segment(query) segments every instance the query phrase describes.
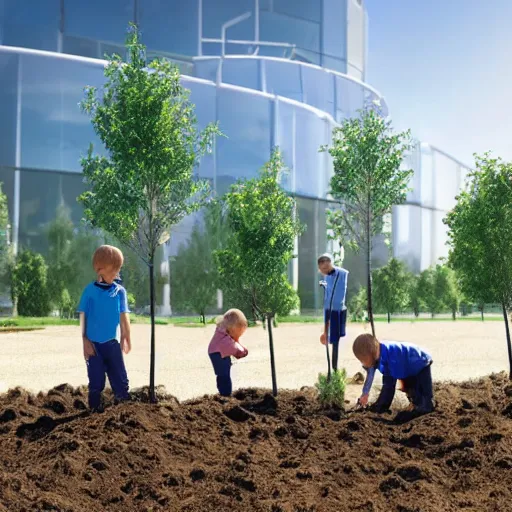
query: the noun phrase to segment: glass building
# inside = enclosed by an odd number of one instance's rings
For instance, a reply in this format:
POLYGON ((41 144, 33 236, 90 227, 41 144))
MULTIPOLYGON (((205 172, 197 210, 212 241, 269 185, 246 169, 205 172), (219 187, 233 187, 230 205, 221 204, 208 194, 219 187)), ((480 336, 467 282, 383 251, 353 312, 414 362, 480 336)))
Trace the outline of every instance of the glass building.
MULTIPOLYGON (((374 107, 387 116, 387 106, 381 94, 365 83, 367 18, 363 0, 30 0, 0 0, 0 180, 8 197, 14 247, 29 247, 44 254, 47 249, 45 226, 54 219, 59 204, 69 206, 73 222, 79 223, 83 212, 75 199, 84 189, 79 162, 91 142, 101 149, 88 118, 78 109, 85 85, 102 86, 105 54, 123 53, 128 22, 137 23, 150 56, 168 58, 179 64, 185 86, 190 89, 200 126, 216 120, 226 137, 218 138, 212 154, 204 158, 198 170, 200 176, 209 179, 219 195, 238 179, 255 176, 275 146, 281 147, 289 171, 282 185, 297 198, 299 216, 308 228, 298 241, 298 257, 290 274, 294 285, 299 289, 303 309, 321 308, 315 258, 328 248, 326 217, 328 184, 333 171, 330 157, 317 148, 330 143, 332 129, 344 119, 355 116, 361 108, 374 107)), ((415 172, 407 204, 395 208, 393 215, 393 247, 396 255, 406 260, 415 271, 425 268, 447 253, 444 246, 446 232, 441 220, 452 204, 466 172, 465 166, 436 148, 418 143, 408 159, 415 172)), ((177 228, 166 251, 168 257, 186 241, 193 219, 187 219, 177 228)), ((165 284, 162 312, 169 311, 169 292, 165 284)))

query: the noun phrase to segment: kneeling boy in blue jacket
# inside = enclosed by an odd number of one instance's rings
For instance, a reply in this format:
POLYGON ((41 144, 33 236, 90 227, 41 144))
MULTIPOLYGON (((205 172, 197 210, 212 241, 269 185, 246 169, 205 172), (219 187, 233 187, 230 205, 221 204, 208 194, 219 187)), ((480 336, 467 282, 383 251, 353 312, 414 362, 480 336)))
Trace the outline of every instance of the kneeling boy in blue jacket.
POLYGON ((377 401, 369 408, 378 413, 389 410, 395 394, 397 380, 401 381, 401 389, 406 392, 411 404, 414 415, 426 414, 433 411, 434 407, 431 370, 432 357, 422 349, 414 345, 410 344, 388 341, 379 342, 372 334, 362 334, 356 338, 353 344, 353 353, 367 371, 367 377, 364 384, 362 395, 358 401, 363 407, 367 405, 370 390, 376 369, 383 374, 383 387, 377 401))

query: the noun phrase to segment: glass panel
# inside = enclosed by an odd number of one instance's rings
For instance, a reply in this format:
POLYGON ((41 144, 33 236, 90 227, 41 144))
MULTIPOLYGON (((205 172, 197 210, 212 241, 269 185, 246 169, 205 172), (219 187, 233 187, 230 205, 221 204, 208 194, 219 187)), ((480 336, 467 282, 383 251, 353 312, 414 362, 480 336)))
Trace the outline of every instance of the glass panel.
POLYGON ((0 30, 3 34, 0 44, 52 51, 56 51, 57 49, 60 18, 60 4, 59 0, 46 0, 43 2, 39 0, 4 0, 4 7, 3 26, 0 30))
MULTIPOLYGON (((216 121, 216 87, 212 84, 207 84, 195 82, 184 78, 182 84, 192 92, 190 98, 196 107, 195 111, 198 123, 198 128, 202 130, 210 123, 216 121)), ((198 175, 202 178, 207 178, 213 184, 214 174, 214 154, 212 153, 204 156, 201 160, 198 170, 198 175)))
POLYGON ((347 34, 346 30, 347 24, 347 12, 344 3, 339 2, 339 0, 323 0, 323 25, 322 29, 323 41, 323 53, 333 57, 337 57, 343 60, 346 58, 347 42, 347 34))
POLYGON ((361 110, 364 106, 365 95, 364 88, 360 84, 336 75, 337 114, 337 121, 340 122, 344 119, 350 118, 356 116, 359 110, 361 110))
POLYGON ((45 254, 48 248, 47 231, 48 225, 55 217, 58 206, 63 204, 71 209, 71 218, 77 225, 82 215, 82 208, 76 200, 77 196, 84 191, 81 175, 76 174, 56 173, 41 171, 32 171, 22 170, 20 182, 20 226, 19 237, 20 245, 45 254))
POLYGON ((402 167, 405 169, 412 169, 414 173, 409 183, 410 190, 407 195, 407 202, 410 202, 420 204, 421 202, 421 153, 419 144, 415 144, 410 153, 405 156, 402 167))
POLYGON ((94 142, 96 151, 101 151, 102 147, 94 133, 89 117, 81 112, 78 104, 83 98, 83 89, 85 85, 100 86, 103 82, 103 66, 50 56, 25 55, 21 58, 23 79, 22 88, 22 166, 30 168, 44 168, 54 170, 81 171, 80 159, 86 152, 90 142, 94 142))
POLYGON ((280 148, 285 165, 289 171, 283 175, 281 183, 284 189, 293 192, 295 189, 295 179, 294 158, 296 135, 295 121, 294 120, 296 107, 282 101, 276 101, 276 108, 277 124, 276 122, 275 144, 280 148))
MULTIPOLYGON (((203 37, 208 38, 221 38, 222 25, 247 12, 252 12, 251 17, 227 29, 226 35, 227 39, 250 40, 254 40, 255 35, 254 30, 254 0, 238 0, 234 2, 230 0, 203 0, 203 37)), ((242 45, 237 53, 247 53, 247 49, 242 45)))
MULTIPOLYGON (((11 168, 0 167, 0 183, 2 183, 2 192, 6 194, 7 198, 9 217, 9 221, 12 226, 13 213, 14 209, 14 176, 15 170, 11 168)), ((10 240, 12 240, 12 232, 10 235, 10 240)))
POLYGON ((298 64, 284 61, 266 60, 262 62, 262 69, 265 74, 266 92, 300 101, 303 100, 300 71, 300 67, 298 64))
POLYGON ((198 0, 189 0, 185 2, 181 0, 139 0, 139 23, 143 36, 143 41, 150 50, 167 52, 171 54, 194 56, 198 54, 198 0))
POLYGON ((347 69, 346 60, 342 59, 334 58, 329 56, 323 55, 322 60, 322 67, 342 73, 347 74, 347 69))
POLYGON ((432 153, 429 148, 421 148, 421 182, 420 186, 421 194, 421 202, 422 206, 430 207, 434 207, 434 193, 433 170, 433 158, 432 153))
POLYGON ((248 93, 224 88, 218 88, 218 117, 220 128, 227 137, 220 137, 217 141, 217 192, 221 194, 225 192, 231 184, 240 178, 249 178, 257 176, 259 170, 270 157, 270 129, 272 125, 270 111, 270 101, 266 98, 248 93))
POLYGON ((421 240, 420 244, 421 270, 424 270, 434 264, 432 241, 434 237, 433 228, 433 223, 432 219, 433 215, 433 211, 425 208, 421 208, 421 224, 416 224, 415 227, 420 233, 421 240))
POLYGON ((219 64, 219 59, 200 59, 194 61, 194 76, 207 80, 211 81, 216 82, 217 76, 217 72, 219 64))
POLYGON ((264 11, 265 10, 270 11, 308 20, 314 21, 319 23, 321 20, 321 0, 260 0, 260 10, 264 11))
POLYGON ((320 27, 318 23, 311 22, 279 14, 275 12, 270 12, 262 11, 260 17, 260 40, 288 43, 294 44, 299 48, 316 52, 320 52, 320 27))
POLYGON ((297 135, 296 144, 296 192, 300 194, 312 197, 325 197, 326 193, 326 185, 325 181, 327 173, 325 155, 319 152, 320 145, 328 143, 326 136, 326 126, 323 120, 313 113, 306 110, 297 108, 296 113, 297 118, 296 125, 296 131, 297 135))
POLYGON ((432 264, 438 263, 439 258, 446 258, 448 255, 448 247, 446 244, 448 240, 447 231, 447 226, 443 223, 443 219, 446 215, 446 213, 441 211, 434 211, 433 214, 433 259, 432 264))
POLYGON ((302 79, 304 94, 304 102, 330 114, 335 118, 334 105, 334 79, 333 75, 324 71, 307 66, 302 66, 302 79))
POLYGON ((3 53, 0 47, 0 165, 15 166, 16 138, 17 100, 18 68, 18 55, 11 53, 3 53))
POLYGON ((447 211, 451 209, 455 203, 455 197, 458 192, 458 164, 446 156, 434 150, 433 156, 434 160, 434 173, 433 177, 434 183, 434 194, 435 208, 447 211))
POLYGON ((64 30, 65 34, 96 41, 115 43, 123 45, 125 41, 129 22, 134 21, 134 0, 87 0, 87 2, 72 0, 65 0, 64 8, 65 16, 64 30))
POLYGON ((347 69, 349 74, 360 79, 364 68, 365 48, 366 44, 365 35, 366 16, 364 10, 359 3, 354 0, 347 0, 347 22, 345 26, 347 31, 347 47, 346 51, 348 64, 347 69))
MULTIPOLYGON (((424 226, 422 226, 422 209, 416 206, 403 205, 393 207, 392 221, 393 243, 393 252, 396 257, 406 262, 411 271, 419 272, 422 261, 422 239, 424 231, 424 226)), ((430 236, 430 232, 425 232, 426 236, 430 236)))
POLYGON ((259 73, 260 59, 253 59, 234 58, 230 59, 225 59, 222 66, 222 82, 258 90, 260 89, 259 81, 259 73))

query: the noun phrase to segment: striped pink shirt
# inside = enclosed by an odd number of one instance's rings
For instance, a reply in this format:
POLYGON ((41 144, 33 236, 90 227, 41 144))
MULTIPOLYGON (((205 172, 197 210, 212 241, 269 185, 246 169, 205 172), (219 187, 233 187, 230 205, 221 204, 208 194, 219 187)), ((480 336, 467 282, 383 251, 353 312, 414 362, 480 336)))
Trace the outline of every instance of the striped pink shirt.
POLYGON ((217 328, 208 348, 208 354, 211 354, 219 352, 222 358, 233 356, 238 359, 247 356, 248 352, 247 349, 233 339, 224 329, 217 327, 217 328))

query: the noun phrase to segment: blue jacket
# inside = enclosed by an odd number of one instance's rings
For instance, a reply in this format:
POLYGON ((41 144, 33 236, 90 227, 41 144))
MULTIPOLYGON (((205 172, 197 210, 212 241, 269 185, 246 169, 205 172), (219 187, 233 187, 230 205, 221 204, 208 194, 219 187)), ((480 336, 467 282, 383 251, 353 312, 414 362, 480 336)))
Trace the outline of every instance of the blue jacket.
POLYGON ((417 375, 422 370, 432 362, 432 358, 429 354, 413 344, 408 344, 390 341, 380 342, 380 359, 378 363, 378 368, 383 375, 392 377, 396 379, 403 379, 417 375))
POLYGON ((325 276, 326 287, 324 301, 324 311, 341 311, 346 309, 345 303, 348 277, 349 272, 345 269, 334 266, 334 270, 329 275, 325 276))

